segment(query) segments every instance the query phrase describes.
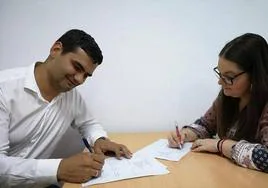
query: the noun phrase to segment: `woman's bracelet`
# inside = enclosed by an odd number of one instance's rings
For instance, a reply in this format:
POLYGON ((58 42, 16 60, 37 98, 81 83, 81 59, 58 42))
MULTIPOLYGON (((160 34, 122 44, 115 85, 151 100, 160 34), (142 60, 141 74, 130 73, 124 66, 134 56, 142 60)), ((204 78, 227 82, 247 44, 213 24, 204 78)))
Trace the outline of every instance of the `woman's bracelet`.
POLYGON ((221 156, 224 156, 223 151, 222 153, 223 147, 223 143, 227 140, 225 139, 220 139, 217 143, 217 149, 221 156))
POLYGON ((220 154, 220 149, 219 145, 222 140, 223 139, 219 139, 217 143, 217 149, 220 154))

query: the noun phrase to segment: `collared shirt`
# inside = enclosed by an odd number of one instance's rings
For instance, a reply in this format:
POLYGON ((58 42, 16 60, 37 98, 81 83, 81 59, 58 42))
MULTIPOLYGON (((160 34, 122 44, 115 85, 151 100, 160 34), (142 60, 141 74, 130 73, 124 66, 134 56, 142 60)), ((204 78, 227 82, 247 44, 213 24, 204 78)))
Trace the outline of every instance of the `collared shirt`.
POLYGON ((83 137, 87 138, 88 142, 93 146, 95 141, 101 137, 107 137, 106 133, 101 126, 90 113, 82 97, 76 89, 63 93, 54 98, 51 102, 46 101, 42 96, 36 82, 34 75, 35 63, 29 67, 16 69, 0 72, 0 186, 9 187, 15 186, 22 187, 44 187, 50 184, 57 183, 57 171, 61 159, 49 159, 57 144, 68 128, 70 126, 78 130, 83 137))

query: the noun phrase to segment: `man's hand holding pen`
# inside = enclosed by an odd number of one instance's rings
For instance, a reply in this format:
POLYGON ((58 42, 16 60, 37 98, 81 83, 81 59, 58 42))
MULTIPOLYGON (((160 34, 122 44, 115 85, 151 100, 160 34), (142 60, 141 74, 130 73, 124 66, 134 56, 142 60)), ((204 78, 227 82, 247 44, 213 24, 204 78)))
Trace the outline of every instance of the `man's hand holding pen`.
POLYGON ((83 152, 70 157, 65 159, 62 159, 59 165, 57 176, 58 181, 60 181, 72 183, 83 183, 94 177, 98 177, 99 176, 103 166, 105 157, 103 154, 97 154, 93 153, 83 152))
POLYGON ((65 159, 62 159, 59 166, 57 174, 58 181, 73 183, 83 183, 87 181, 92 178, 100 176, 104 164, 105 156, 105 152, 113 152, 118 159, 122 157, 131 158, 132 154, 128 148, 124 145, 113 142, 106 138, 100 138, 96 140, 92 148, 84 137, 83 140, 84 143, 89 152, 83 152, 65 159))

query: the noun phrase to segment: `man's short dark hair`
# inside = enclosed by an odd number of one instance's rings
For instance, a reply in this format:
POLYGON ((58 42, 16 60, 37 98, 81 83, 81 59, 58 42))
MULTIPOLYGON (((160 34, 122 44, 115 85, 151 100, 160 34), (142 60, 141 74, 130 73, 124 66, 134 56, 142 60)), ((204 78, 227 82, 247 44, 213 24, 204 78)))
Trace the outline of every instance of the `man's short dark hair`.
POLYGON ((84 50, 87 54, 88 56, 92 58, 94 64, 101 64, 103 59, 102 51, 100 49, 94 38, 85 32, 81 30, 75 29, 73 29, 68 31, 60 37, 57 41, 62 43, 63 49, 62 54, 65 54, 69 52, 73 52, 77 50, 79 47, 84 50))

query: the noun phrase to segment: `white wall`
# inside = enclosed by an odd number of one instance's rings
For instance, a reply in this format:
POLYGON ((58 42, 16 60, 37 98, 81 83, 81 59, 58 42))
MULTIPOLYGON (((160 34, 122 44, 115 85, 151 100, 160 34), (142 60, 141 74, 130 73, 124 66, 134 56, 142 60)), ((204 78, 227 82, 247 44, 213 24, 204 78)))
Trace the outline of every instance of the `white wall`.
POLYGON ((93 112, 107 130, 112 132, 119 131, 134 131, 169 130, 173 128, 172 123, 176 120, 182 124, 189 123, 201 116, 210 105, 219 90, 216 77, 211 69, 217 65, 217 54, 226 42, 237 36, 246 32, 255 32, 268 38, 268 1, 264 0, 251 1, 247 0, 227 0, 223 1, 207 0, 191 0, 187 1, 177 0, 77 0, 27 0, 23 1, 17 0, 0 0, 0 70, 20 66, 28 65, 36 61, 45 59, 53 42, 66 31, 72 28, 83 29, 94 37, 103 51, 104 61, 95 73, 93 78, 89 80, 80 88, 93 112))

